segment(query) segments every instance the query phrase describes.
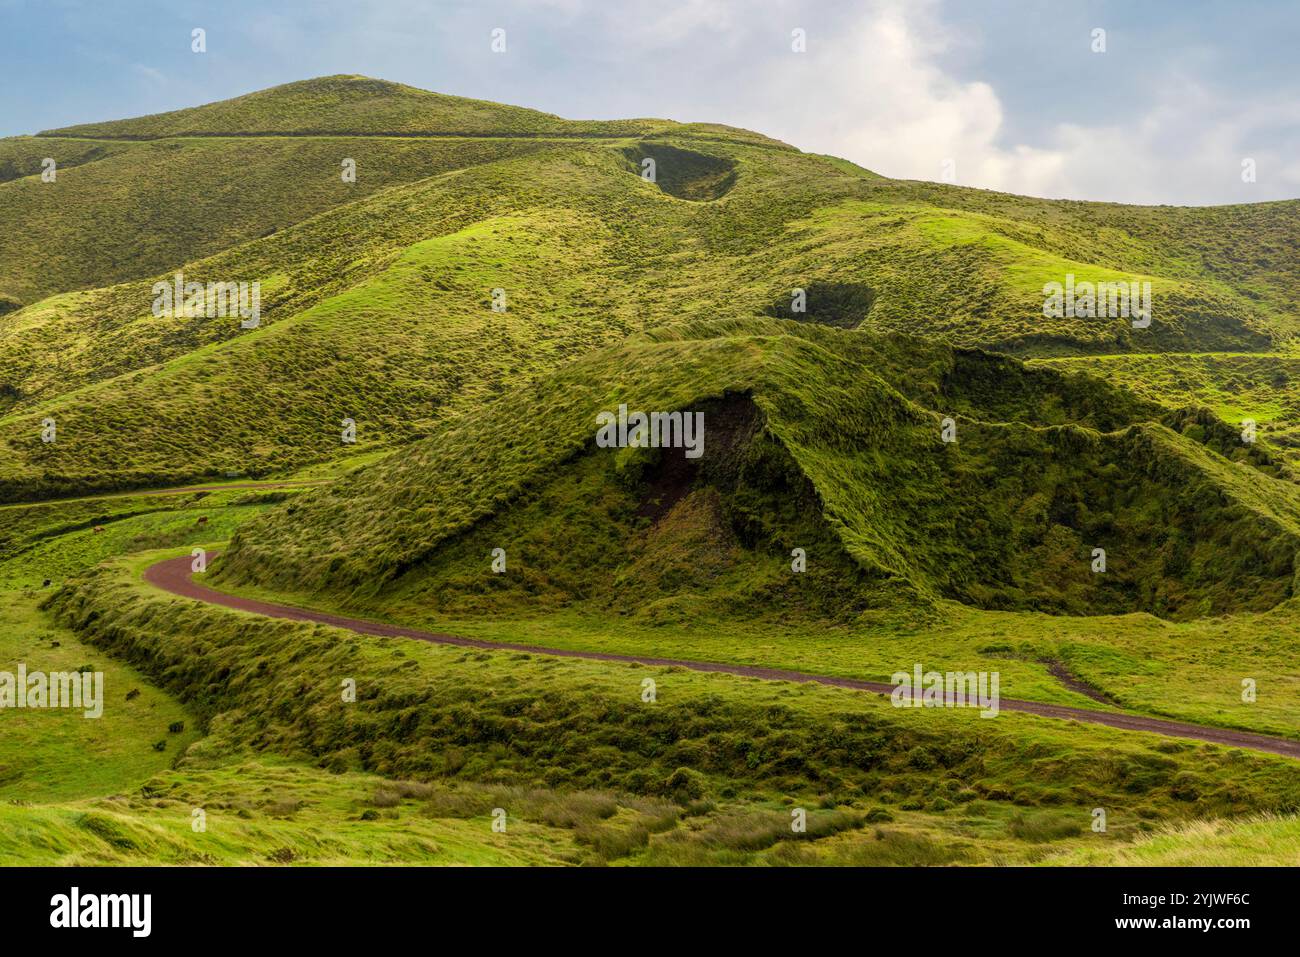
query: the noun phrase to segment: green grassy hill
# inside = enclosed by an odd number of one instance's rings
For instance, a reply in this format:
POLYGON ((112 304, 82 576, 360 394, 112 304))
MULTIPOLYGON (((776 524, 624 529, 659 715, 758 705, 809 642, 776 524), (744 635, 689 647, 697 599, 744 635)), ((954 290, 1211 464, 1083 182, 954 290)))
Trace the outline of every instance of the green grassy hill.
POLYGON ((360 78, 327 78, 157 118, 97 126, 93 135, 155 138, 111 141, 105 156, 73 166, 51 185, 29 176, 0 184, 12 196, 0 293, 27 307, 0 314, 0 490, 8 498, 281 471, 352 452, 332 440, 344 416, 357 420, 360 440, 386 449, 428 434, 438 421, 540 376, 589 348, 683 319, 790 314, 792 289, 806 289, 811 307, 797 318, 866 331, 897 331, 1028 356, 1288 351, 1295 315, 1297 208, 1293 202, 1197 211, 1044 201, 951 187, 888 180, 739 131, 644 120, 594 129, 528 112, 449 98, 360 78), (1154 318, 1149 328, 1135 330, 1128 319, 1044 318, 1042 285, 1069 275, 1092 281, 1128 279, 1151 282, 1154 318), (262 329, 242 330, 237 317, 157 319, 151 313, 153 283, 180 269, 191 281, 261 283, 262 329), (337 174, 341 154, 358 159, 358 182, 345 185, 337 174), (61 424, 58 444, 41 443, 39 423, 51 415, 61 424), (309 121, 325 124, 321 136, 277 136, 309 121), (474 136, 450 139, 443 133, 473 121, 474 136), (506 313, 490 310, 495 288, 506 290, 506 313), (656 160, 656 183, 640 178, 644 159, 656 160), (394 124, 414 135, 381 137, 394 124))
POLYGON ((299 82, 192 109, 0 139, 0 650, 13 659, 98 662, 141 695, 114 701, 103 725, 11 721, 0 741, 0 855, 33 863, 1028 863, 1232 859, 1275 838, 1277 863, 1291 853, 1300 785, 1287 759, 1034 717, 901 712, 858 692, 619 664, 431 646, 230 612, 165 595, 140 579, 148 562, 198 546, 220 551, 204 580, 224 590, 483 638, 556 648, 748 664, 879 681, 910 666, 999 671, 1007 697, 1136 712, 1277 735, 1300 737, 1296 590, 1300 519, 1296 317, 1300 304, 1300 201, 1201 209, 1050 201, 886 177, 737 128, 651 119, 582 122, 353 75, 299 82), (704 414, 704 453, 596 446, 596 415, 618 409, 704 414), (260 325, 244 329, 238 315, 153 315, 154 286, 180 272, 190 281, 259 283, 260 325), (1152 320, 1044 316, 1044 283, 1150 282, 1152 320), (517 839, 493 838, 486 815, 507 805, 517 839), (340 676, 358 680, 356 707, 339 708, 340 676), (788 831, 791 807, 811 809, 806 836, 788 831), (1088 829, 1095 806, 1112 815, 1110 835, 1088 829), (211 814, 206 837, 189 828, 195 806, 211 814), (647 675, 664 691, 657 704, 638 697, 647 675), (57 180, 41 181, 43 158, 57 159, 57 180), (225 483, 166 495, 168 485, 225 483))
POLYGON ((572 363, 557 375, 458 418, 406 451, 240 528, 221 566, 226 580, 306 591, 417 589, 422 600, 457 612, 590 601, 631 609, 651 603, 660 614, 677 598, 737 613, 812 604, 826 617, 848 617, 912 594, 952 598, 981 607, 1103 613, 1138 611, 1180 618, 1270 607, 1291 596, 1300 536, 1300 491, 1255 449, 1237 448, 1235 461, 1160 422, 1161 409, 1090 379, 1035 370, 987 354, 773 319, 663 329, 572 363), (703 413, 706 445, 697 460, 679 450, 595 448, 595 416, 622 404, 631 409, 703 413), (514 574, 493 575, 486 559, 495 544, 514 554, 514 574), (785 568, 792 549, 803 547, 814 571, 802 578, 785 568), (1108 552, 1105 573, 1091 570, 1092 549, 1108 552), (957 442, 941 440, 944 417, 954 422, 957 442))
POLYGON ((0 183, 0 293, 15 303, 34 304, 56 293, 90 289, 92 308, 103 308, 107 297, 96 288, 184 268, 192 272, 194 262, 234 246, 257 241, 331 208, 373 194, 385 188, 537 150, 543 141, 467 140, 419 140, 378 137, 266 137, 243 139, 178 138, 136 143, 96 140, 96 157, 78 163, 87 141, 43 136, 0 141, 0 148, 20 146, 28 157, 54 157, 59 164, 55 183, 46 183, 34 174, 0 183), (342 181, 342 160, 356 162, 356 182, 342 181))
POLYGON ((90 124, 0 140, 0 311, 74 289, 99 287, 180 267, 230 247, 262 238, 339 204, 351 202, 391 186, 534 151, 551 141, 654 136, 671 132, 779 147, 783 145, 744 130, 701 124, 681 124, 661 120, 573 121, 532 110, 434 93, 358 76, 336 76, 292 83, 218 103, 135 119, 90 124), (40 173, 46 157, 57 163, 55 181, 43 183, 40 173), (343 160, 355 161, 355 182, 343 182, 343 160))
POLYGON ((667 120, 643 119, 604 121, 573 121, 532 109, 436 93, 393 82, 356 75, 337 75, 290 83, 216 103, 138 118, 86 124, 46 131, 41 135, 86 137, 96 139, 158 139, 182 136, 307 135, 481 136, 492 137, 553 135, 578 136, 637 136, 684 129, 773 144, 772 140, 753 132, 712 124, 682 124, 667 120))

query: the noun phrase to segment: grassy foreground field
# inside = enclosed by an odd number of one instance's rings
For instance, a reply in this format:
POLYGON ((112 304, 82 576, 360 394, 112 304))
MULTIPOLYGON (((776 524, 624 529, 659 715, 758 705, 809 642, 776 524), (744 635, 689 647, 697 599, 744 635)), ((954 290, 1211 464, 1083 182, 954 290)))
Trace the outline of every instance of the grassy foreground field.
POLYGON ((115 793, 133 788, 150 775, 167 767, 198 738, 195 715, 144 678, 137 669, 106 656, 36 610, 32 598, 12 591, 0 591, 0 611, 7 626, 0 633, 0 670, 12 672, 20 661, 33 671, 101 671, 104 675, 104 709, 111 719, 86 719, 81 712, 26 710, 6 712, 0 732, 0 801, 27 804, 67 800, 115 793))
MULTIPOLYGON (((646 669, 586 664, 446 650, 270 622, 196 606, 158 595, 135 577, 159 552, 101 572, 72 618, 35 610, 39 589, 6 592, 6 620, 73 657, 108 664, 108 688, 139 687, 142 722, 133 725, 113 701, 102 724, 65 714, 46 714, 39 739, 7 722, 6 753, 23 757, 10 767, 6 860, 15 863, 681 863, 870 864, 1062 862, 1145 863, 1155 846, 1171 859, 1294 864, 1285 839, 1272 843, 1248 814, 1294 810, 1291 763, 1176 741, 1136 746, 1134 735, 1013 716, 1011 726, 951 713, 937 726, 866 695, 652 671, 662 696, 653 707, 639 700, 646 669), (334 674, 363 675, 373 669, 408 677, 409 689, 358 707, 375 709, 385 741, 406 738, 413 746, 377 758, 362 731, 328 746, 317 703, 297 719, 304 690, 318 685, 321 702, 336 695, 334 674), (439 688, 463 709, 442 724, 418 688, 439 688), (631 746, 655 772, 616 774, 611 759, 631 746), (107 760, 84 737, 110 728, 117 758, 107 760), (640 730, 634 714, 668 704, 671 717, 640 730), (613 716, 627 711, 633 723, 608 744, 600 742, 613 716), (568 736, 538 748, 521 719, 535 721, 543 742, 562 727, 568 736), (1090 831, 1094 807, 1108 808, 1108 833, 1090 831), (807 832, 789 830, 790 811, 809 811, 807 832), (238 661, 248 667, 213 686, 202 674, 220 674, 238 661), (292 693, 258 685, 291 673, 292 693), (495 808, 507 810, 507 832, 492 831, 495 808), (550 717, 538 710, 547 700, 570 703, 550 717), (193 830, 193 809, 204 808, 206 831, 193 830), (176 719, 187 722, 182 736, 162 731, 176 719), (481 703, 504 696, 498 718, 481 703), (877 722, 865 738, 856 730, 869 715, 877 722), (345 666, 321 651, 346 648, 345 666), (57 725, 65 746, 55 749, 48 731, 57 725), (195 648, 221 654, 209 666, 195 648)), ((861 637, 843 625, 801 636, 786 626, 715 622, 711 630, 599 624, 562 614, 528 620, 439 622, 467 632, 555 645, 645 651, 875 675, 861 637)), ((107 553, 131 551, 179 527, 197 544, 219 529, 220 503, 304 493, 238 490, 201 497, 96 499, 90 507, 113 510, 96 542, 107 553), (140 514, 142 502, 166 508, 140 514)), ((1046 673, 1032 635, 1069 628, 1071 619, 1002 613, 984 640, 1013 634, 1024 644, 1022 661, 989 648, 1006 681, 1004 693, 1074 704, 1084 700, 1046 673)), ((936 667, 969 661, 980 640, 961 636, 973 612, 954 609, 956 618, 942 629, 874 635, 877 654, 921 657, 936 667)), ((58 511, 84 514, 85 501, 8 509, 21 530, 54 544, 83 530, 46 537, 58 511)), ((35 557, 22 548, 0 565, 9 580, 31 580, 35 557)), ((77 581, 55 603, 59 612, 87 586, 77 581)), ((231 522, 267 506, 230 504, 231 522)), ((1156 634, 1207 625, 1151 622, 1156 634)), ((1120 618, 1107 628, 1114 635, 1133 634, 1133 623, 1120 618)))
MULTIPOLYGON (((187 734, 164 734, 171 711, 134 729, 113 703, 100 726, 74 715, 40 715, 74 736, 111 727, 116 748, 129 752, 117 766, 67 747, 73 789, 39 791, 14 780, 10 858, 13 862, 288 863, 869 863, 883 864, 1102 861, 1149 832, 1168 845, 1161 823, 1289 810, 1297 797, 1275 786, 1291 776, 1290 763, 1233 753, 1177 740, 1133 747, 1140 736, 1004 714, 991 723, 968 715, 897 712, 874 696, 673 672, 444 649, 261 620, 162 597, 136 577, 161 553, 149 552, 99 573, 91 589, 74 578, 53 608, 77 601, 77 615, 59 620, 34 608, 40 589, 8 593, 7 619, 91 662, 140 661, 141 701, 170 701, 187 734), (413 747, 377 760, 362 734, 341 750, 325 745, 318 703, 297 719, 303 703, 336 697, 334 674, 358 675, 375 668, 412 679, 382 711, 383 740, 407 737, 413 747), (599 738, 613 716, 667 706, 671 723, 620 733, 613 752, 599 738), (631 745, 655 772, 618 776, 610 759, 631 745), (440 686, 463 708, 442 725, 423 694, 440 686), (236 700, 204 679, 239 662, 248 667, 221 680, 247 693, 236 700), (563 727, 567 736, 538 750, 520 717, 537 720, 542 742, 563 727), (811 811, 809 831, 797 836, 787 824, 795 806, 811 811), (502 835, 491 828, 497 806, 522 819, 502 835), (639 699, 646 674, 654 676, 661 697, 653 707, 639 699), (1095 806, 1109 809, 1106 835, 1089 830, 1095 806), (296 691, 258 689, 273 676, 287 674, 296 691), (872 715, 887 722, 862 739, 853 731, 872 715), (195 807, 206 809, 208 831, 191 830, 195 807), (570 703, 550 717, 538 710, 546 700, 570 703), (498 719, 482 703, 505 696, 498 719), (321 649, 349 649, 342 666, 321 649), (209 665, 194 648, 222 654, 209 665), (241 623, 239 644, 224 635, 241 623)), ((601 624, 569 613, 486 625, 480 620, 438 621, 449 630, 552 645, 669 654, 877 676, 899 655, 939 667, 971 663, 983 647, 1010 695, 1089 705, 1037 661, 1053 629, 1098 627, 1045 615, 976 613, 954 608, 954 619, 939 628, 867 632, 828 622, 824 631, 716 620, 706 628, 601 624), (1022 642, 1020 660, 986 643, 1010 635, 1022 642), (971 635, 972 617, 999 624, 971 635)), ((126 513, 97 537, 106 550, 136 551, 141 536, 107 532, 117 526, 185 527, 192 542, 217 548, 191 516, 217 516, 213 496, 93 500, 126 513), (142 501, 169 507, 137 516, 142 501)), ((50 740, 27 737, 5 752, 30 756, 26 778, 44 771, 50 740)), ((75 503, 10 509, 10 516, 87 507, 75 503)), ((1290 863, 1284 841, 1257 861, 1290 863)), ((1121 618, 1106 627, 1115 636, 1134 633, 1133 622, 1121 618)), ((1202 624, 1176 625, 1150 620, 1156 636, 1202 624)), ((0 568, 24 567, 34 560, 21 550, 0 568)), ((214 497, 234 502, 260 493, 235 489, 214 497)), ((1243 726, 1275 731, 1274 722, 1242 721, 1243 726)), ((227 506, 251 516, 266 506, 227 506)), ((295 488, 260 495, 303 495, 295 488)))
MULTIPOLYGON (((116 846, 120 857, 203 860, 202 854, 275 854, 277 841, 290 848, 282 861, 322 862, 338 849, 305 850, 292 842, 294 813, 277 810, 282 803, 382 823, 386 812, 468 818, 489 835, 493 807, 551 801, 562 820, 589 799, 594 822, 568 821, 576 847, 554 836, 554 860, 626 860, 631 863, 933 863, 1038 861, 1097 842, 1127 842, 1161 822, 1294 809, 1300 797, 1300 769, 1286 760, 1012 715, 990 722, 971 714, 899 711, 873 695, 680 672, 443 648, 262 619, 161 596, 135 577, 153 555, 107 565, 57 595, 50 611, 107 653, 144 664, 156 681, 201 714, 207 733, 171 776, 146 784, 140 798, 80 811, 106 814, 127 834, 116 846), (240 822, 223 853, 184 843, 187 816, 214 779, 197 771, 246 761, 250 745, 259 763, 288 759, 343 775, 327 788, 305 769, 264 784, 248 815, 273 817, 252 840, 240 822), (427 784, 354 784, 363 771, 427 784), (808 831, 789 830, 790 810, 808 810, 808 831), (1089 830, 1096 807, 1109 809, 1106 834, 1089 830), (357 701, 345 703, 338 691, 345 678, 356 682, 357 701), (647 676, 658 685, 654 703, 640 698, 647 676)), ((66 853, 105 853, 96 840, 63 837, 66 853)), ((238 809, 247 784, 222 790, 223 803, 238 809)), ((74 810, 61 804, 44 815, 49 829, 74 810)), ((514 853, 532 853, 534 833, 525 834, 514 853)), ((547 819, 535 807, 521 816, 547 819)))

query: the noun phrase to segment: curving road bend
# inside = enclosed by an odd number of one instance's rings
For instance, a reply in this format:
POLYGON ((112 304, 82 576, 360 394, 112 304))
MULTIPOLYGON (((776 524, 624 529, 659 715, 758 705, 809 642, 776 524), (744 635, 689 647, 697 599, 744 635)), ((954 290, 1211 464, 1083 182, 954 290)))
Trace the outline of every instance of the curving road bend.
MULTIPOLYGON (((148 583, 177 596, 269 617, 324 624, 371 635, 408 638, 440 644, 483 649, 656 666, 674 666, 701 672, 719 673, 768 680, 807 682, 884 694, 894 691, 891 684, 802 672, 753 666, 545 647, 516 643, 492 641, 438 633, 227 594, 196 583, 191 578, 189 555, 157 562, 145 570, 144 578, 148 583)), ((1002 709, 1052 718, 1098 724, 1124 730, 1146 732, 1271 753, 1300 760, 1300 741, 1152 717, 1003 698, 999 701, 1002 709)))

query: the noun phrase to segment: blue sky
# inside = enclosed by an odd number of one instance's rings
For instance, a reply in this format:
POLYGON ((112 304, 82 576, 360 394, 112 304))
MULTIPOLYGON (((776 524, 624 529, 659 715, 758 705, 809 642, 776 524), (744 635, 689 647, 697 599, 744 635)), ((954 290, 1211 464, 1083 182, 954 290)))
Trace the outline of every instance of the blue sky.
POLYGON ((731 123, 781 138, 803 149, 840 155, 886 175, 937 180, 949 160, 958 183, 1040 196, 1152 203, 1201 204, 1300 198, 1300 4, 1292 0, 1126 0, 1122 2, 1051 0, 653 0, 647 4, 600 0, 258 0, 0 0, 0 54, 7 82, 0 89, 0 136, 195 105, 298 79, 335 73, 361 73, 438 91, 523 105, 574 118, 650 116, 731 123), (488 44, 493 27, 506 29, 507 51, 493 55, 488 44), (207 53, 190 52, 191 29, 207 30, 207 53), (806 53, 791 51, 791 30, 806 31, 806 53), (1106 30, 1106 52, 1093 53, 1092 30, 1106 30), (1242 182, 1242 162, 1254 159, 1256 180, 1242 182))

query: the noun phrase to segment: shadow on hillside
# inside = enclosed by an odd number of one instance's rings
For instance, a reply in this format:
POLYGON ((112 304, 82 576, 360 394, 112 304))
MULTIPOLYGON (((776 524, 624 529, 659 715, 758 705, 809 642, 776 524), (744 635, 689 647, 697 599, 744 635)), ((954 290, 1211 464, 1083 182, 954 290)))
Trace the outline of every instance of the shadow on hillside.
POLYGON ((766 314, 779 318, 821 324, 848 330, 856 329, 865 321, 876 297, 875 291, 866 284, 849 282, 827 282, 815 281, 803 288, 802 311, 796 309, 794 293, 781 297, 766 309, 766 314))
POLYGON ((623 153, 635 173, 649 179, 649 170, 653 170, 653 182, 665 193, 681 199, 699 202, 717 200, 730 191, 736 182, 735 161, 661 144, 642 141, 635 146, 626 148, 623 153))

